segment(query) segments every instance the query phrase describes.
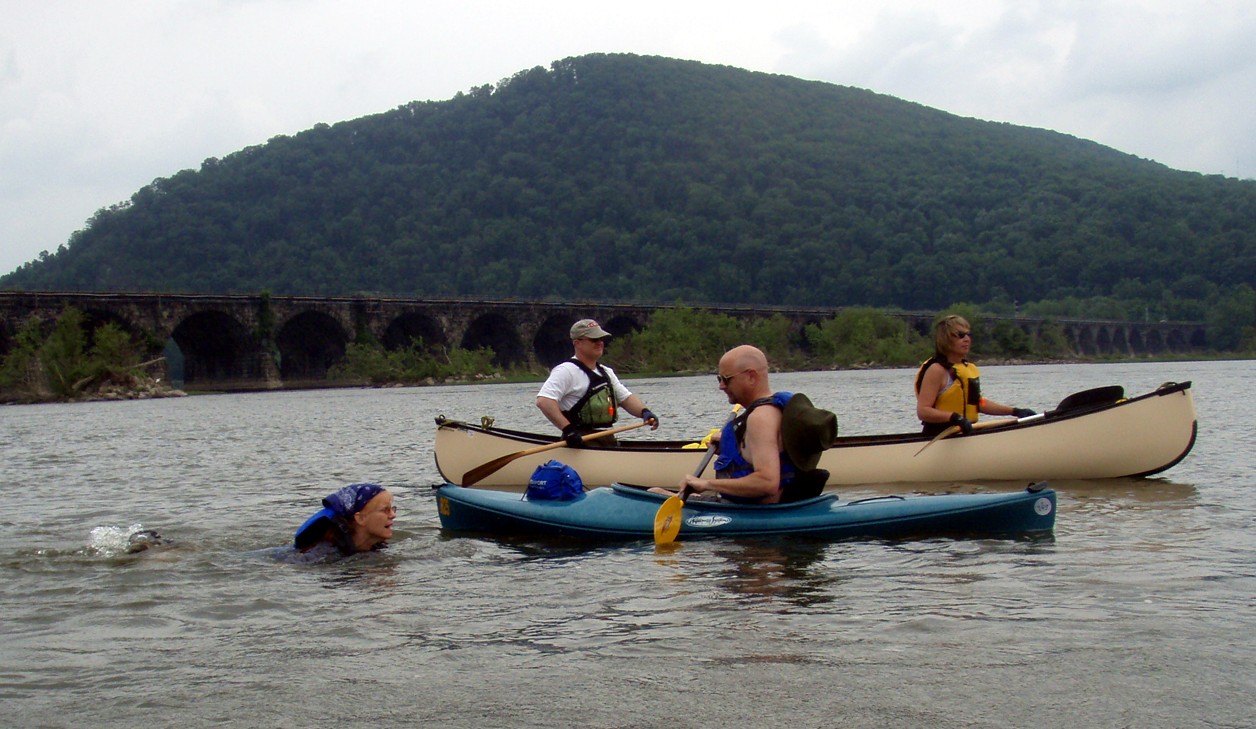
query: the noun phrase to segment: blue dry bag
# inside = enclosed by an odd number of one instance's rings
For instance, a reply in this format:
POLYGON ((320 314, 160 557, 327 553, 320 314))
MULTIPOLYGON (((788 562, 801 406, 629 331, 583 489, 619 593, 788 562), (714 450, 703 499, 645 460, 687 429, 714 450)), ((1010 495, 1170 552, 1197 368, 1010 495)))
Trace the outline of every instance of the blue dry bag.
POLYGON ((528 500, 574 500, 584 496, 584 487, 579 474, 571 467, 555 460, 550 460, 535 469, 529 481, 525 495, 528 500))

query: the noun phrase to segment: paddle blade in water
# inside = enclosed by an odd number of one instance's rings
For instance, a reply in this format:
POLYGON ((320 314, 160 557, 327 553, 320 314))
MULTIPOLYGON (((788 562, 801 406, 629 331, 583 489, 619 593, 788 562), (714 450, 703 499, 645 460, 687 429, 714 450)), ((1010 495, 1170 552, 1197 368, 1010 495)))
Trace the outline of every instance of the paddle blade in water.
POLYGON ((673 542, 678 534, 681 526, 681 520, 684 502, 679 496, 671 496, 665 501, 656 514, 654 524, 654 538, 656 544, 668 544, 673 542))

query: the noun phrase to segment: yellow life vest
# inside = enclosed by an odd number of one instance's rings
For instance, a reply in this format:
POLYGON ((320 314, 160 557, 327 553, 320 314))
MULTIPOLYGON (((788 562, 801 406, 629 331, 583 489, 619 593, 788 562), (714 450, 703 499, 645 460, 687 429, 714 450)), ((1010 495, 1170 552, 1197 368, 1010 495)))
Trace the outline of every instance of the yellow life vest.
POLYGON ((953 364, 946 360, 935 356, 924 362, 918 372, 916 380, 916 392, 919 393, 925 372, 932 364, 937 363, 949 370, 953 378, 951 384, 941 392, 933 406, 944 411, 957 413, 973 422, 977 422, 979 415, 979 405, 981 398, 978 367, 966 360, 953 364))

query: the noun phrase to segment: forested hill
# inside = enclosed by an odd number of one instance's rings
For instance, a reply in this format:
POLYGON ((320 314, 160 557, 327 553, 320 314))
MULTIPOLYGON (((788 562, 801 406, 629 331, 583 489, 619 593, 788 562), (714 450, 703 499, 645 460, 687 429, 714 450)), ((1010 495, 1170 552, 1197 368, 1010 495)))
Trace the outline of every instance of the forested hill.
MULTIPOLYGON (((129 202, 100 211, 61 250, 0 279, 0 288, 40 289, 503 297, 805 305, 863 305, 934 309, 959 301, 1031 301, 1108 296, 1147 303, 1207 299, 1256 282, 1256 183, 1181 172, 1083 140, 1047 131, 967 119, 864 90, 692 62, 628 55, 591 55, 554 62, 440 102, 413 102, 388 112, 281 137, 156 181, 135 193, 129 202)), ((1159 315, 1191 319, 1191 315, 1159 307, 1159 315)))

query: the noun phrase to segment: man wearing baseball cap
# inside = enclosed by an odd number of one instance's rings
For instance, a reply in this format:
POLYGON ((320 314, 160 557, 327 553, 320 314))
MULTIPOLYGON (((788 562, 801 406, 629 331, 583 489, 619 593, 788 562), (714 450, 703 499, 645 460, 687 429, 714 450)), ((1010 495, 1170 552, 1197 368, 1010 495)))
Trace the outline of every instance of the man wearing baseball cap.
MULTIPOLYGON (((563 438, 570 447, 585 446, 582 436, 608 427, 614 423, 621 408, 649 423, 652 429, 658 429, 659 420, 641 400, 624 386, 612 369, 600 364, 606 342, 612 335, 592 319, 580 319, 569 329, 574 351, 573 357, 555 366, 537 395, 536 404, 549 421, 562 431, 563 438)), ((589 445, 610 446, 613 436, 592 440, 589 445)))

